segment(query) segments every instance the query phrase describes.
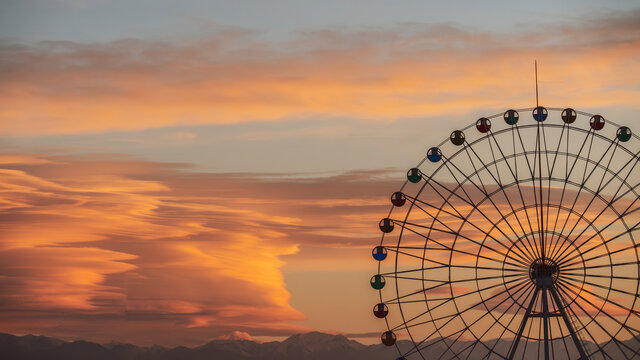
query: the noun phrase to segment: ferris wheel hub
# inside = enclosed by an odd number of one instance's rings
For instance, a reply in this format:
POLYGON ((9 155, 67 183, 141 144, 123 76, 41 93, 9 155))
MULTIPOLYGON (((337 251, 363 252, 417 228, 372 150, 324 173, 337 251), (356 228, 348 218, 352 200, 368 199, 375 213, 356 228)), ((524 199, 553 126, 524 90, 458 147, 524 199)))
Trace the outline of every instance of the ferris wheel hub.
POLYGON ((560 272, 560 268, 553 260, 549 259, 541 260, 543 259, 537 259, 530 265, 529 272, 529 276, 531 280, 539 286, 547 287, 553 285, 557 280, 560 272))

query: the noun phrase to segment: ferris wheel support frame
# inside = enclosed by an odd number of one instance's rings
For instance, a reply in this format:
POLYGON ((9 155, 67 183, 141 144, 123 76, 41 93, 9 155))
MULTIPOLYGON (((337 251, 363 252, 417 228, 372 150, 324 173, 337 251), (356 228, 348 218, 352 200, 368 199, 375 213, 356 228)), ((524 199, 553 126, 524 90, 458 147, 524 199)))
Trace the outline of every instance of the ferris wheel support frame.
POLYGON ((541 279, 536 279, 536 286, 534 293, 528 306, 517 334, 509 353, 508 359, 513 360, 517 350, 519 342, 521 338, 529 318, 541 314, 532 314, 533 306, 536 302, 539 294, 541 293, 541 297, 543 308, 543 314, 542 312, 544 331, 544 350, 545 360, 549 360, 549 336, 548 325, 549 317, 556 316, 561 316, 577 349, 581 359, 588 359, 581 342, 564 308, 563 302, 554 287, 553 279, 547 275, 543 275, 541 279), (551 294, 551 300, 556 303, 556 307, 559 311, 559 314, 550 314, 549 311, 547 291, 551 294))

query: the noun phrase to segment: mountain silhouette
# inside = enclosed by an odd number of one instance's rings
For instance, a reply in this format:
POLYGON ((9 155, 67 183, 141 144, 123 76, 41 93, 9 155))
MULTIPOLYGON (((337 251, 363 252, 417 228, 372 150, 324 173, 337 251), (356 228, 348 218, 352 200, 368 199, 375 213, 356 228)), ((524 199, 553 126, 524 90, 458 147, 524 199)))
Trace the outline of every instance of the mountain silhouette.
POLYGON ((397 359, 397 349, 379 345, 365 345, 341 335, 334 335, 317 332, 294 335, 281 342, 276 341, 262 343, 246 340, 214 340, 204 345, 193 348, 182 347, 166 348, 158 346, 142 347, 129 344, 113 343, 103 345, 85 341, 68 342, 48 337, 28 335, 24 336, 16 336, 8 334, 0 334, 0 353, 3 359, 22 360, 84 360, 88 359, 101 360, 294 360, 380 360, 397 359))
MULTIPOLYGON (((397 350, 393 347, 388 347, 381 344, 365 345, 341 335, 335 335, 317 332, 311 332, 304 334, 296 334, 281 342, 277 341, 261 343, 247 340, 214 340, 199 347, 191 348, 182 346, 169 348, 159 346, 145 347, 114 342, 107 344, 100 344, 84 341, 69 342, 43 336, 0 334, 0 358, 14 360, 191 360, 394 360, 398 358, 397 350)), ((599 345, 614 358, 640 358, 639 354, 628 349, 635 349, 640 341, 640 337, 618 342, 625 345, 620 346, 611 342, 599 345), (624 351, 625 355, 620 354, 620 350, 624 351)), ((437 357, 447 351, 442 342, 429 346, 429 352, 437 357)), ((460 341, 449 344, 452 349, 458 350, 468 347, 471 343, 467 341, 460 341)), ((537 345, 530 345, 532 350, 525 354, 526 359, 538 359, 537 345)), ((469 359, 475 359, 475 353, 481 359, 485 354, 479 345, 469 359)), ((408 350, 413 345, 408 341, 398 341, 398 347, 408 350)), ((594 351, 598 348, 592 343, 585 343, 587 349, 594 351)), ((501 352, 506 351, 500 345, 495 348, 501 352)))

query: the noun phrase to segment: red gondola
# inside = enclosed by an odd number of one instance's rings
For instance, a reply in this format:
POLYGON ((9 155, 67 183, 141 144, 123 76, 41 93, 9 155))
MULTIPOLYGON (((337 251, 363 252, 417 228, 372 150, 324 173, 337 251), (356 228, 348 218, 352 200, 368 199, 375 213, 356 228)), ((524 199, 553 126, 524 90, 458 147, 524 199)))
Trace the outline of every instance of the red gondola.
POLYGON ((394 206, 399 207, 403 206, 406 202, 406 198, 404 194, 401 192, 394 192, 391 197, 391 202, 394 206))
POLYGON ((373 311, 374 315, 378 318, 382 318, 386 317, 389 311, 387 306, 383 303, 378 303, 380 304, 375 305, 373 309, 373 311))
POLYGON ((476 125, 477 130, 482 133, 487 133, 491 128, 491 123, 489 119, 485 118, 481 118, 477 120, 476 125))
POLYGON ((605 123, 605 119, 600 115, 595 115, 591 117, 590 121, 590 125, 592 129, 597 131, 602 129, 604 127, 605 123))

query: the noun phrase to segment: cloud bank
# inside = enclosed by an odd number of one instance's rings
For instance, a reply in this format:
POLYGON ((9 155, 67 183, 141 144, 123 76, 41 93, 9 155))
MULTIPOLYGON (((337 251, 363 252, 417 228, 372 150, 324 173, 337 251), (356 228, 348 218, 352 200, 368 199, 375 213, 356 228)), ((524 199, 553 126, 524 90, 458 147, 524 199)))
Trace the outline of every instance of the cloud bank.
POLYGON ((483 106, 500 108, 506 103, 531 105, 532 98, 532 61, 537 58, 541 68, 542 98, 582 106, 596 107, 610 105, 637 108, 640 50, 640 10, 504 35, 467 31, 453 26, 408 24, 386 29, 342 30, 338 29, 301 31, 296 39, 281 44, 262 40, 252 31, 232 29, 178 43, 127 39, 106 43, 77 43, 65 41, 46 41, 28 45, 4 39, 0 44, 0 95, 2 99, 0 130, 3 134, 24 135, 98 132, 113 130, 136 130, 176 125, 213 124, 301 119, 313 116, 381 120, 460 113, 483 106))
POLYGON ((4 163, 1 169, 2 202, 0 250, 0 295, 2 331, 17 333, 37 332, 59 336, 73 336, 80 333, 97 340, 125 340, 141 343, 190 344, 229 334, 282 335, 309 330, 293 322, 304 320, 304 315, 292 307, 280 268, 284 264, 280 257, 297 253, 299 245, 369 247, 378 234, 374 224, 388 202, 378 194, 386 194, 393 185, 385 179, 386 171, 356 172, 331 177, 298 179, 261 176, 257 174, 211 174, 186 172, 183 166, 103 157, 63 157, 12 155, 3 157, 4 163))

